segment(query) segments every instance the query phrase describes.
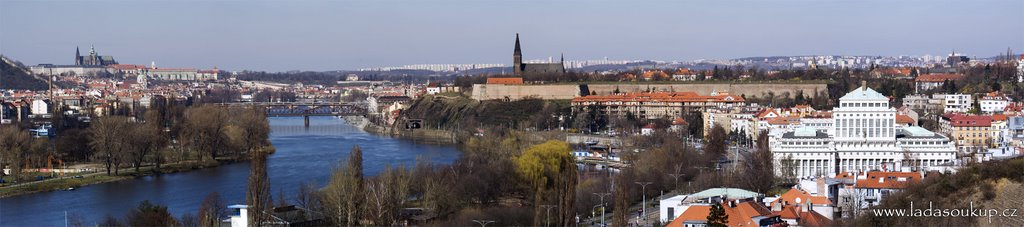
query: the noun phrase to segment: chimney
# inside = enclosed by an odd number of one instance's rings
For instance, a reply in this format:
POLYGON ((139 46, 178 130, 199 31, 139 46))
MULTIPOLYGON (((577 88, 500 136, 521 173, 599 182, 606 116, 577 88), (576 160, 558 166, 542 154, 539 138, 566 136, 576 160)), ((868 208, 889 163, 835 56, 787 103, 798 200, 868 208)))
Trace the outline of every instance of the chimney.
POLYGON ((771 211, 775 212, 783 210, 782 209, 782 203, 784 202, 777 202, 772 204, 771 211))
POLYGON ((863 83, 861 83, 862 87, 861 88, 866 91, 867 87, 866 82, 865 80, 860 81, 863 83))
POLYGON ((806 203, 802 206, 801 207, 801 211, 804 212, 809 212, 809 210, 812 205, 813 204, 809 201, 806 202, 808 203, 806 203))

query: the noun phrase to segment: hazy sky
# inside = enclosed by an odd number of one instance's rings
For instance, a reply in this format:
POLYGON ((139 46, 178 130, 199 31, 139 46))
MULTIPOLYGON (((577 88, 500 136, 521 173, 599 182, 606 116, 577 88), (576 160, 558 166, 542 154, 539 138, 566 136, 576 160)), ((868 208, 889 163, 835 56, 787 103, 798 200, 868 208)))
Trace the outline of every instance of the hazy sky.
POLYGON ((646 59, 669 60, 718 59, 753 56, 829 54, 860 55, 905 55, 946 54, 953 49, 971 56, 994 56, 1009 47, 1019 52, 1024 46, 1024 0, 918 1, 869 0, 861 1, 799 0, 731 1, 556 1, 428 1, 172 1, 0 0, 0 53, 28 64, 72 64, 75 46, 80 46, 84 54, 94 44, 101 55, 112 55, 121 63, 148 64, 155 60, 158 66, 264 70, 328 70, 430 63, 510 63, 515 33, 521 33, 525 59, 543 59, 564 52, 567 59, 646 59))

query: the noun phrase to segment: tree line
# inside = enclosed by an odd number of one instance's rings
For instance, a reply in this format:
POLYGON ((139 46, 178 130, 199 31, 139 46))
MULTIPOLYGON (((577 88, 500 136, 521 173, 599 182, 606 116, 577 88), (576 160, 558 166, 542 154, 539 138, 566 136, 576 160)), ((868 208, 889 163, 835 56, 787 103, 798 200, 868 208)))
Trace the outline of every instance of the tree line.
POLYGON ((159 171, 161 165, 171 162, 193 165, 212 165, 219 161, 245 159, 244 155, 258 148, 268 146, 269 127, 264 110, 248 108, 231 108, 209 105, 186 107, 156 101, 153 107, 139 111, 124 111, 125 115, 113 115, 94 118, 88 123, 79 122, 71 124, 60 123, 54 124, 58 135, 54 138, 32 138, 28 130, 18 125, 0 127, 0 161, 13 169, 11 176, 15 179, 22 179, 21 169, 50 167, 53 160, 62 160, 67 163, 100 163, 108 174, 119 175, 122 167, 134 167, 137 172, 143 165, 154 165, 154 171, 159 171))

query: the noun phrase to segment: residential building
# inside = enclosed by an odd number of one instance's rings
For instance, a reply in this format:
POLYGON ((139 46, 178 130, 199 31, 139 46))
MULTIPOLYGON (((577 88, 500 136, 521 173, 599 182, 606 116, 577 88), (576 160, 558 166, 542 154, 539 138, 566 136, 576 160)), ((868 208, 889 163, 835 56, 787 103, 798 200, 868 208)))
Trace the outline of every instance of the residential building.
POLYGON ((624 117, 630 114, 641 119, 654 119, 666 117, 674 118, 681 117, 686 109, 700 109, 712 107, 724 108, 744 105, 744 99, 740 96, 725 94, 714 96, 699 95, 693 92, 639 92, 635 93, 625 93, 606 95, 594 95, 572 98, 571 106, 578 108, 597 108, 599 112, 615 117, 624 117))
MULTIPOLYGON (((768 208, 758 201, 750 201, 731 200, 720 203, 727 216, 727 222, 729 226, 774 226, 784 223, 778 214, 774 213, 768 208)), ((674 227, 694 227, 707 226, 707 217, 710 213, 711 205, 706 203, 705 205, 696 205, 692 206, 685 211, 677 218, 665 226, 674 227)))
POLYGON ((945 99, 945 94, 934 94, 930 96, 921 94, 916 95, 909 95, 903 98, 903 107, 904 107, 916 110, 923 111, 922 115, 923 114, 930 113, 940 113, 943 111, 945 99))
POLYGON ((897 172, 871 171, 853 175, 851 174, 845 174, 845 178, 849 179, 852 178, 854 183, 839 189, 839 199, 844 205, 850 209, 862 209, 878 205, 887 197, 908 187, 912 184, 923 181, 924 175, 920 172, 897 172))
POLYGON ((973 102, 971 95, 967 94, 945 94, 944 97, 944 103, 943 101, 944 109, 944 113, 956 112, 960 113, 964 113, 968 112, 972 108, 973 102))
POLYGON ((659 220, 662 222, 668 222, 676 219, 685 212, 692 206, 707 206, 713 203, 719 203, 728 200, 758 200, 764 196, 762 194, 742 189, 734 188, 711 188, 696 193, 685 195, 679 195, 664 199, 659 202, 659 220))
POLYGON ((979 99, 980 109, 982 113, 990 114, 997 113, 1002 113, 1004 110, 1012 100, 1010 98, 1000 94, 997 92, 993 92, 987 94, 979 99))
POLYGON ((954 140, 958 149, 962 151, 974 151, 981 148, 991 147, 997 144, 999 130, 993 129, 993 116, 989 115, 967 115, 951 113, 943 115, 940 119, 940 128, 954 140))
POLYGON ((523 79, 518 77, 509 77, 505 78, 499 77, 489 77, 491 78, 487 78, 486 84, 493 84, 514 85, 523 85, 523 79))
POLYGON ((36 115, 46 115, 51 113, 50 110, 50 101, 48 100, 37 99, 32 101, 31 108, 31 114, 36 115))
POLYGON ((963 75, 962 74, 940 73, 932 73, 930 74, 919 75, 915 79, 915 84, 916 92, 919 93, 932 89, 941 87, 944 82, 951 81, 956 81, 962 79, 963 75))

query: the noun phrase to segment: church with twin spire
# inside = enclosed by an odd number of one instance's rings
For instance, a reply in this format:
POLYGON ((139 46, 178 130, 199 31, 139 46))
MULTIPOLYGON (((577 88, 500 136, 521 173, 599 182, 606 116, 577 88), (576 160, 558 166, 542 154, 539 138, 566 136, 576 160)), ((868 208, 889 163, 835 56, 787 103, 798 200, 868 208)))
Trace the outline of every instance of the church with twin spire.
POLYGON ((524 63, 522 59, 522 52, 520 44, 519 33, 516 34, 515 47, 513 57, 513 72, 515 76, 549 74, 561 75, 565 73, 564 60, 564 55, 557 64, 553 62, 545 63, 524 63))

